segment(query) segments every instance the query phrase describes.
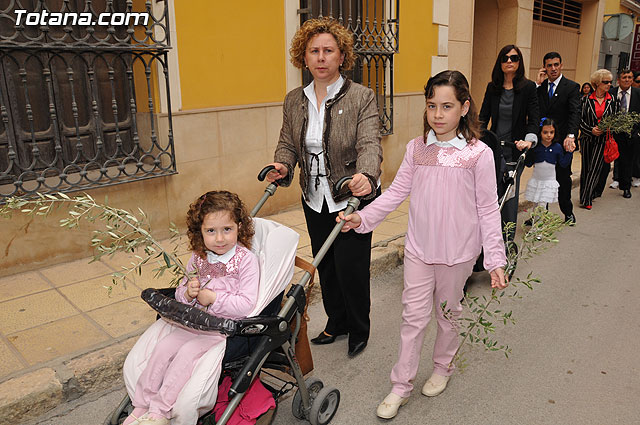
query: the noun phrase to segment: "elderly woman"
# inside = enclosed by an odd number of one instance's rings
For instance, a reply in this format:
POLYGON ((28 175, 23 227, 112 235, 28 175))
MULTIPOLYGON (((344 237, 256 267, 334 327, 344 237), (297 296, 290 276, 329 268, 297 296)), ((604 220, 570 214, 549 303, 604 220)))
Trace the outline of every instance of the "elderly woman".
MULTIPOLYGON (((307 68, 313 77, 313 81, 305 87, 300 87, 288 93, 284 101, 282 130, 274 156, 274 170, 266 177, 270 181, 278 180, 282 186, 288 186, 292 180, 296 163, 300 169, 300 183, 303 195, 302 203, 314 257, 335 225, 338 212, 346 208, 347 191, 335 191, 334 184, 344 176, 354 176, 348 186, 352 194, 362 198, 361 209, 380 194, 379 181, 382 152, 378 113, 374 91, 347 79, 340 71, 350 69, 354 66, 353 35, 332 18, 308 20, 295 34, 290 51, 292 63, 299 68, 307 68)), ((363 234, 348 232, 339 234, 318 268, 324 308, 328 318, 323 332, 310 341, 315 344, 331 344, 338 336, 348 334, 348 357, 354 357, 363 351, 369 338, 371 233, 363 234)))
MULTIPOLYGON (((524 60, 520 49, 514 45, 506 45, 500 50, 492 71, 492 80, 488 83, 479 115, 480 120, 486 129, 491 121, 490 130, 495 133, 499 141, 514 142, 505 144, 502 148, 502 155, 507 163, 515 162, 523 149, 533 147, 537 142, 537 137, 539 122, 539 112, 536 85, 524 76, 525 68, 524 60)), ((515 196, 505 203, 502 212, 503 224, 516 223, 517 217, 520 179, 522 168, 517 171, 515 182, 515 196)), ((512 241, 515 234, 515 225, 507 236, 507 241, 512 241)))
POLYGON ((599 69, 590 76, 591 84, 595 89, 582 105, 580 128, 581 132, 580 143, 582 158, 582 165, 580 179, 580 202, 582 207, 591 210, 593 199, 600 197, 605 187, 608 174, 610 170, 610 165, 604 161, 604 148, 606 135, 604 131, 597 126, 603 117, 614 114, 618 111, 618 104, 609 93, 613 78, 611 72, 605 69, 599 69))

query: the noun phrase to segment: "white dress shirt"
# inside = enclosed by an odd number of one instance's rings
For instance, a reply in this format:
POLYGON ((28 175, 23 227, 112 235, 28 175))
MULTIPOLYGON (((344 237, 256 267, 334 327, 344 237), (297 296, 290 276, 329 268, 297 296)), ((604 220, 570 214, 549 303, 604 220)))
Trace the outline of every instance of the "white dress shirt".
POLYGON ((344 84, 344 79, 341 75, 336 82, 327 87, 327 94, 318 109, 315 91, 315 82, 312 81, 309 85, 304 88, 304 92, 308 100, 308 110, 309 110, 306 134, 305 144, 307 152, 307 161, 310 167, 309 174, 307 204, 310 208, 319 213, 322 209, 323 204, 323 200, 326 200, 329 212, 334 212, 344 210, 348 204, 346 200, 337 203, 333 200, 332 193, 328 180, 324 175, 326 174, 325 163, 325 153, 323 152, 322 139, 324 130, 325 110, 326 101, 335 97, 344 84), (316 187, 317 175, 319 176, 317 190, 316 187))

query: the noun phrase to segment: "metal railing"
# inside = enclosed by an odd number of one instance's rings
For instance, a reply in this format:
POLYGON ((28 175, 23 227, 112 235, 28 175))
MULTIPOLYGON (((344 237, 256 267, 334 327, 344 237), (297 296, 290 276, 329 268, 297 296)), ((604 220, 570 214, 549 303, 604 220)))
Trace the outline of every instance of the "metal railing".
POLYGON ((6 8, 0 10, 0 203, 12 196, 54 192, 69 192, 176 174, 176 165, 173 141, 168 70, 169 33, 167 3, 154 4, 150 1, 114 0, 93 1, 89 0, 8 0, 6 8), (35 19, 37 14, 70 18, 67 25, 45 23, 30 26, 23 12, 18 26, 17 10, 24 10, 35 19), (131 20, 128 25, 94 25, 103 12, 119 18, 131 14, 147 15, 146 19, 131 20), (166 104, 167 116, 159 119, 160 101, 166 104), (78 16, 84 16, 86 25, 74 20, 78 16))

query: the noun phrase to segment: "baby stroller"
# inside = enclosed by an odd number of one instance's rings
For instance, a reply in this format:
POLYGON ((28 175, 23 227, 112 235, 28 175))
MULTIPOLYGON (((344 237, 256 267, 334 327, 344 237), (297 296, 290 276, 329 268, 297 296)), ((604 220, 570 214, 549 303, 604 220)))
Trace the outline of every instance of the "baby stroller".
MULTIPOLYGON (((516 178, 518 171, 523 169, 526 156, 528 149, 523 150, 516 161, 505 162, 503 151, 503 146, 509 146, 515 148, 515 142, 498 141, 496 134, 486 129, 485 128, 481 140, 491 148, 493 153, 496 170, 496 177, 499 207, 501 212, 506 202, 515 197, 516 184, 516 178)), ((513 240, 508 240, 505 244, 506 251, 508 256, 512 253, 518 254, 518 245, 513 240)), ((483 254, 481 253, 474 267, 474 271, 480 271, 484 270, 483 263, 483 254)), ((510 269, 506 271, 509 280, 515 271, 517 264, 514 263, 510 269)), ((505 230, 503 227, 503 235, 505 230)))
MULTIPOLYGON (((254 246, 260 261, 260 287, 259 300, 252 315, 246 319, 233 320, 214 317, 196 308, 177 302, 172 296, 176 289, 146 289, 141 296, 165 320, 158 320, 142 335, 131 351, 124 366, 125 383, 129 394, 133 393, 137 381, 155 344, 175 326, 184 326, 195 329, 217 331, 228 336, 226 350, 215 347, 207 352, 197 363, 189 380, 178 397, 173 412, 172 424, 197 423, 201 425, 226 424, 242 400, 253 381, 264 373, 283 384, 279 389, 265 385, 273 394, 276 405, 280 397, 297 387, 292 403, 293 415, 299 419, 305 419, 313 425, 330 423, 339 406, 340 393, 336 388, 325 386, 319 378, 311 377, 305 380, 294 349, 304 317, 307 300, 306 290, 316 268, 339 233, 345 222, 337 224, 310 265, 295 257, 299 235, 293 230, 268 220, 254 218, 255 227, 254 246), (229 404, 217 421, 211 411, 216 401, 215 392, 220 382, 211 376, 211 365, 219 362, 222 357, 222 375, 231 375, 232 383, 228 392, 229 404), (292 279, 294 262, 303 267, 304 273, 299 282, 291 286, 281 307, 282 293, 292 279), (277 375, 267 370, 283 372, 277 375)), ((105 421, 104 425, 120 425, 133 409, 129 396, 125 396, 121 403, 105 421)), ((275 194, 278 184, 270 183, 263 196, 251 212, 253 217, 271 195, 275 194)), ((345 213, 349 214, 359 207, 359 199, 351 196, 345 213)), ((259 418, 257 424, 271 424, 275 410, 259 418)), ((261 182, 274 167, 268 165, 260 173, 258 178, 261 182)), ((341 188, 351 179, 347 176, 335 185, 341 188)))

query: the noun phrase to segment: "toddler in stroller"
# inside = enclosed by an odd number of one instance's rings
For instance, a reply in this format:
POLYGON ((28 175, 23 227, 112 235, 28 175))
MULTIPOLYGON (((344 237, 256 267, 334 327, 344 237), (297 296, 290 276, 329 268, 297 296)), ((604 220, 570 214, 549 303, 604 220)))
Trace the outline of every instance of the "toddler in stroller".
MULTIPOLYGON (((337 389, 325 386, 318 378, 310 378, 305 381, 293 347, 298 347, 297 341, 306 305, 305 285, 311 280, 317 258, 312 265, 302 261, 305 272, 300 282, 292 286, 283 307, 278 311, 284 290, 293 276, 293 268, 300 260, 295 255, 299 236, 295 231, 272 221, 254 218, 255 233, 251 248, 258 257, 260 280, 256 305, 248 314, 248 319, 236 320, 214 317, 195 307, 184 304, 170 298, 171 290, 145 290, 141 296, 163 316, 142 335, 128 355, 123 372, 128 393, 135 397, 136 386, 148 363, 155 346, 166 336, 183 327, 201 330, 215 331, 228 336, 226 354, 224 344, 216 344, 197 360, 189 379, 179 393, 171 410, 172 425, 227 423, 253 381, 265 368, 283 371, 293 376, 294 381, 285 381, 281 390, 272 390, 276 403, 278 397, 297 387, 293 400, 293 415, 300 419, 307 419, 313 424, 325 424, 330 422, 338 408, 340 395, 337 389), (230 403, 220 416, 220 410, 214 417, 210 413, 216 402, 220 371, 235 377, 228 392, 230 403), (250 337, 256 344, 248 344, 244 336, 250 337), (277 315, 263 315, 267 312, 277 311, 277 315), (251 353, 246 352, 248 345, 253 345, 251 353)), ((119 425, 132 408, 129 396, 125 398, 104 424, 119 425)), ((267 198, 275 193, 277 185, 270 184, 265 191, 265 196, 251 214, 255 214, 267 198)), ((306 343, 306 334, 300 334, 306 343)))

